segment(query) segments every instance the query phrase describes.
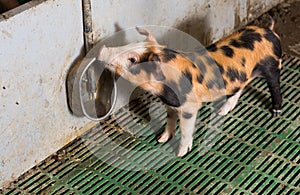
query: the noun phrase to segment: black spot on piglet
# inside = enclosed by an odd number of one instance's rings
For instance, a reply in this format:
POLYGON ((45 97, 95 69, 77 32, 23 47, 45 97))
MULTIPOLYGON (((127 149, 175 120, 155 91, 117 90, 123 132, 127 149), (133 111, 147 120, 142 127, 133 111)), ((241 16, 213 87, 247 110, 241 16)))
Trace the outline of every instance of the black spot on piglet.
POLYGON ((245 82, 247 80, 247 76, 245 72, 241 71, 240 72, 236 69, 232 68, 228 68, 226 75, 227 75, 230 80, 231 81, 240 80, 241 82, 245 82))
POLYGON ((158 96, 164 103, 170 106, 177 107, 178 107, 185 103, 187 94, 192 90, 192 75, 189 71, 185 71, 180 78, 178 84, 174 81, 165 81, 163 85, 163 89, 162 91, 158 96))
POLYGON ((193 114, 185 112, 184 111, 182 116, 186 119, 190 119, 193 115, 193 114))
POLYGON ((233 58, 234 53, 233 49, 226 45, 224 46, 222 46, 221 49, 224 55, 226 55, 226 56, 231 58, 232 56, 233 58))
POLYGON ((166 85, 166 84, 163 85, 163 89, 162 91, 158 96, 164 103, 170 106, 177 107, 179 107, 181 105, 181 101, 178 96, 179 94, 178 88, 176 87, 176 83, 174 82, 168 82, 170 83, 166 85))
POLYGON ((241 65, 244 67, 245 67, 246 60, 244 56, 242 59, 241 65))
POLYGON ((238 90, 239 92, 241 88, 240 87, 236 87, 232 90, 232 94, 234 94, 238 92, 238 90))
POLYGON ((198 77, 197 75, 197 80, 201 85, 204 79, 204 76, 200 73, 198 77))
POLYGON ((238 41, 234 39, 232 39, 229 44, 232 46, 237 47, 235 48, 239 48, 242 47, 241 43, 238 41))
POLYGON ((279 58, 283 57, 282 56, 282 50, 280 41, 278 37, 274 34, 272 30, 268 29, 265 29, 266 33, 264 36, 267 40, 271 42, 273 46, 273 51, 275 55, 279 58))
POLYGON ((246 29, 244 28, 242 29, 237 32, 242 33, 239 39, 232 39, 229 44, 230 45, 237 48, 245 48, 253 51, 254 49, 254 45, 255 41, 261 42, 262 40, 262 36, 258 33, 254 31, 256 30, 250 29, 246 29))
POLYGON ((216 52, 217 50, 216 44, 212 44, 210 45, 209 45, 206 49, 211 52, 216 52))
POLYGON ((162 61, 165 63, 166 63, 176 58, 176 56, 178 53, 179 52, 166 48, 165 48, 161 51, 163 51, 163 55, 162 59, 163 57, 162 61))
POLYGON ((254 31, 256 30, 250 29, 246 29, 242 34, 239 39, 240 42, 242 47, 243 47, 252 51, 254 50, 254 47, 255 41, 261 42, 262 40, 262 38, 260 34, 256 32, 254 31))

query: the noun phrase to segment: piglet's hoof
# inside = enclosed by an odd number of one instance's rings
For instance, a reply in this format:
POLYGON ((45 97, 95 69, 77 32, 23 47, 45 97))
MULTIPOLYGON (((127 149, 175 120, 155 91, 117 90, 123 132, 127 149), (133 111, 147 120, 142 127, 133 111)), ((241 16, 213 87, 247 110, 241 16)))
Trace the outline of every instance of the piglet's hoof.
POLYGON ((174 134, 166 130, 160 135, 160 136, 157 141, 160 143, 164 143, 168 141, 170 138, 174 137, 174 134))
POLYGON ((164 143, 168 141, 170 137, 168 134, 163 133, 159 138, 157 141, 160 143, 164 143))
POLYGON ((186 155, 188 151, 190 151, 192 148, 192 143, 189 144, 185 146, 180 146, 177 154, 178 157, 182 157, 186 155))
POLYGON ((280 116, 281 112, 281 110, 279 110, 273 109, 272 112, 273 112, 273 116, 276 117, 280 116))

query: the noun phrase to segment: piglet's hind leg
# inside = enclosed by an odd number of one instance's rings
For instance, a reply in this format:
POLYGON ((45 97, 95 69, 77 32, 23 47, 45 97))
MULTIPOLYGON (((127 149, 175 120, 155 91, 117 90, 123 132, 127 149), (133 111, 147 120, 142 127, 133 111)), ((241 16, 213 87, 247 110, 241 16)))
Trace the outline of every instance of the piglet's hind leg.
POLYGON ((279 116, 281 112, 282 102, 282 98, 280 90, 280 70, 275 68, 270 72, 271 74, 266 76, 267 83, 271 94, 273 109, 272 111, 274 116, 279 116))
POLYGON ((260 73, 266 80, 271 94, 273 109, 273 115, 276 116, 280 115, 282 103, 282 99, 280 89, 280 73, 281 63, 281 59, 277 60, 273 57, 269 57, 263 60, 256 66, 255 71, 256 72, 260 73))
POLYGON ((242 93, 242 89, 241 88, 238 92, 229 98, 228 99, 222 107, 218 110, 218 114, 223 116, 227 114, 229 112, 233 110, 237 103, 239 98, 240 97, 242 93))

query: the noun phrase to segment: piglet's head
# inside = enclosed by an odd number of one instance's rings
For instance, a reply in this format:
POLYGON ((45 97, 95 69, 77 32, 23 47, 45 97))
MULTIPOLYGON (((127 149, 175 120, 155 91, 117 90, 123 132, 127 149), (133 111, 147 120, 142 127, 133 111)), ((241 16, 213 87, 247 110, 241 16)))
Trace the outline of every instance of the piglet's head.
POLYGON ((150 80, 163 80, 164 78, 160 65, 159 53, 160 53, 163 46, 159 45, 156 40, 152 33, 146 29, 141 28, 137 27, 136 29, 141 35, 145 35, 146 39, 142 42, 134 43, 119 47, 106 47, 104 44, 99 51, 98 60, 102 61, 106 64, 106 68, 118 74, 128 80, 134 83, 139 84, 142 82, 146 82, 150 80))

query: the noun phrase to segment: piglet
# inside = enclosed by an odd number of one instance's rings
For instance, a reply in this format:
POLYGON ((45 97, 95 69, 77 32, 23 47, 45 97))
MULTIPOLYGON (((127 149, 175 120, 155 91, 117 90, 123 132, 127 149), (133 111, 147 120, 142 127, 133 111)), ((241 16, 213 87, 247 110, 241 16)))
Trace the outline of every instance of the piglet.
POLYGON ((265 78, 271 94, 273 110, 273 114, 276 116, 280 114, 282 102, 282 98, 280 92, 280 75, 282 51, 279 36, 273 31, 274 23, 272 19, 272 24, 267 28, 262 28, 255 26, 248 26, 239 30, 233 34, 205 48, 190 52, 176 51, 159 44, 153 34, 146 29, 137 27, 136 30, 142 35, 147 36, 144 41, 119 47, 106 47, 105 45, 100 48, 98 60, 106 62, 106 66, 109 70, 118 74, 134 84, 139 86, 157 96, 165 103, 167 112, 167 124, 165 130, 158 139, 158 142, 166 142, 175 134, 176 122, 179 118, 181 135, 177 156, 182 157, 192 148, 193 136, 196 118, 198 110, 201 106, 202 102, 210 102, 215 101, 225 96, 229 97, 225 103, 217 112, 220 115, 225 115, 234 108, 246 85, 256 77, 261 77, 265 78))

